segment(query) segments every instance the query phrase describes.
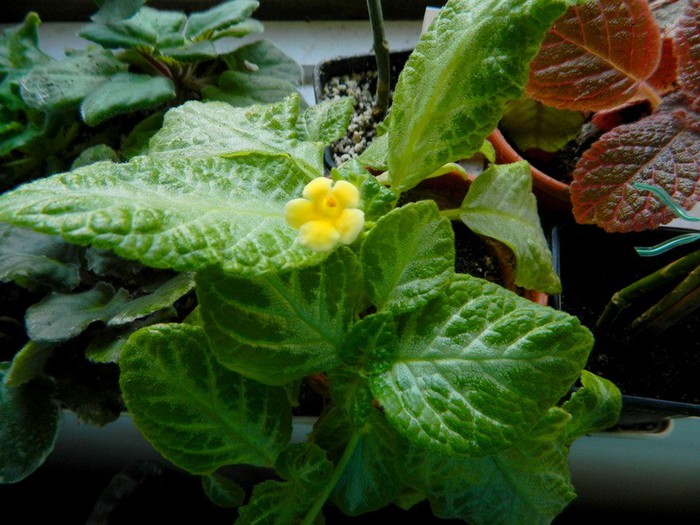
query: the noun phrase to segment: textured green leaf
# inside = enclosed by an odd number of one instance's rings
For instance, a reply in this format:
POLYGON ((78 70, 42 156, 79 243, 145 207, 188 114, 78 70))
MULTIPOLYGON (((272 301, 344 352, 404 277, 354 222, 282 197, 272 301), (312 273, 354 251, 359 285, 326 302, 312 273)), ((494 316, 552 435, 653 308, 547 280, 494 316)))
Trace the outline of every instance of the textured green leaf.
POLYGON ((93 322, 101 321, 105 322, 114 316, 129 299, 128 293, 123 290, 115 291, 112 286, 104 283, 99 283, 89 291, 72 294, 53 293, 27 309, 25 321, 28 334, 32 340, 42 342, 58 342, 67 340, 80 334, 93 322))
POLYGON ((53 449, 62 413, 52 398, 53 387, 49 381, 41 379, 16 387, 10 387, 4 384, 5 370, 0 367, 0 484, 14 483, 20 481, 33 472, 40 466, 53 449))
POLYGON ((4 30, 0 36, 0 75, 26 71, 36 64, 51 61, 50 57, 41 51, 38 44, 38 28, 41 22, 38 15, 33 12, 29 12, 22 23, 4 30))
POLYGON ((216 58, 218 53, 213 42, 207 40, 198 42, 186 42, 180 46, 160 49, 160 52, 167 57, 186 63, 204 61, 216 58))
POLYGON ((95 0, 99 7, 99 11, 90 17, 93 21, 101 23, 106 23, 123 19, 134 15, 147 0, 95 0))
POLYGON ((210 475, 202 477, 202 486, 205 493, 214 504, 220 507, 227 508, 234 508, 239 506, 245 501, 245 491, 238 483, 224 476, 215 473, 210 475))
POLYGON ((119 154, 113 149, 105 144, 99 144, 94 146, 84 149, 73 162, 71 165, 71 170, 72 170, 98 162, 106 161, 113 162, 119 162, 119 154))
POLYGON ((362 246, 361 259, 366 285, 370 299, 377 309, 399 313, 417 309, 442 293, 454 271, 454 236, 449 220, 441 216, 436 204, 431 201, 423 201, 398 208, 377 221, 376 225, 368 234, 362 246))
POLYGON ((621 394, 618 388, 610 381, 584 370, 581 375, 582 387, 574 392, 572 397, 561 407, 572 416, 568 426, 567 444, 573 442, 576 438, 589 433, 601 431, 615 424, 619 418, 622 402, 621 394))
POLYGON ((162 127, 164 112, 154 112, 133 127, 127 136, 123 138, 121 145, 121 152, 124 159, 128 160, 139 155, 146 154, 148 149, 148 145, 150 138, 162 127))
POLYGON ((259 21, 252 18, 247 19, 226 27, 225 29, 215 31, 211 36, 211 40, 217 40, 226 37, 241 38, 252 33, 261 33, 265 30, 263 24, 259 21))
POLYGON ((106 23, 88 24, 79 31, 79 36, 97 43, 108 49, 122 48, 131 49, 141 46, 150 47, 157 47, 162 43, 170 47, 176 42, 184 44, 183 32, 185 27, 186 17, 183 13, 143 7, 130 17, 119 20, 113 20, 106 23))
POLYGON ((450 0, 418 43, 402 72, 395 92, 389 131, 389 172, 393 188, 402 191, 410 189, 445 163, 469 157, 479 150, 485 138, 497 124, 506 101, 521 96, 527 79, 529 62, 535 55, 551 23, 566 9, 565 0, 450 0))
POLYGON ((201 314, 213 351, 222 364, 242 374, 265 383, 281 385, 314 372, 323 371, 339 364, 338 351, 344 335, 356 315, 363 290, 359 264, 351 250, 342 246, 320 265, 284 273, 274 273, 251 279, 223 275, 219 270, 201 271, 197 277, 197 290, 201 314))
POLYGON ((0 224, 0 281, 5 282, 12 281, 26 288, 33 289, 44 287, 49 287, 65 291, 75 288, 80 282, 78 249, 56 237, 37 233, 30 230, 15 228, 5 224, 0 224))
POLYGON ((4 382, 7 387, 16 387, 28 382, 38 377, 43 373, 46 362, 53 354, 55 345, 48 343, 41 343, 33 341, 29 341, 15 354, 4 378, 4 382))
POLYGON ((134 334, 124 349, 120 361, 120 384, 127 407, 140 431, 163 456, 185 470, 197 474, 209 474, 224 465, 239 464, 271 466, 291 437, 291 410, 283 389, 264 385, 247 379, 221 366, 210 353, 204 332, 198 327, 181 324, 148 326, 134 334))
POLYGON ((233 106, 243 107, 255 104, 263 104, 275 102, 282 100, 290 94, 297 92, 297 86, 285 80, 270 76, 228 70, 221 74, 216 86, 205 87, 202 91, 205 100, 223 101, 233 106))
POLYGON ((578 112, 563 110, 547 106, 526 96, 507 104, 502 118, 499 124, 499 128, 506 133, 519 149, 523 151, 534 148, 549 152, 555 152, 564 146, 568 142, 578 136, 584 121, 584 115, 578 112))
POLYGON ((330 479, 334 466, 327 460, 322 449, 313 444, 293 444, 281 453, 276 464, 276 469, 285 481, 266 481, 255 486, 249 502, 239 510, 237 525, 288 525, 292 523, 300 523, 330 479))
POLYGON ((222 102, 203 102, 191 101, 169 111, 165 116, 162 129, 151 139, 149 152, 159 154, 197 156, 237 156, 254 152, 290 156, 312 178, 323 174, 323 149, 325 145, 300 140, 296 128, 299 117, 299 94, 292 94, 281 102, 267 105, 257 105, 245 108, 237 108, 222 102))
POLYGON ((76 53, 61 61, 54 61, 38 65, 32 69, 23 79, 21 86, 21 94, 28 106, 44 111, 51 111, 75 107, 79 104, 81 100, 90 94, 113 75, 126 70, 126 64, 121 63, 109 50, 92 49, 80 53, 76 53))
POLYGON ((360 197, 360 202, 358 207, 364 211, 366 221, 374 221, 382 217, 391 211, 397 205, 397 195, 377 181, 376 177, 367 172, 362 162, 357 159, 352 159, 344 163, 336 169, 331 169, 331 178, 334 180, 347 180, 359 189, 360 197))
POLYGON ((471 230, 479 234, 497 239, 508 246, 514 252, 516 261, 515 276, 516 284, 527 289, 553 293, 559 292, 561 285, 557 274, 553 266, 553 259, 540 224, 536 200, 532 192, 532 181, 529 166, 525 161, 506 165, 493 165, 475 179, 460 209, 460 218, 471 230))
POLYGON ((213 265, 221 265, 225 271, 250 274, 289 269, 318 262, 327 255, 310 251, 296 242, 297 233, 283 221, 284 206, 289 200, 300 196, 308 178, 288 158, 252 154, 231 159, 178 156, 137 157, 127 164, 97 163, 75 171, 40 180, 0 196, 0 220, 46 232, 62 235, 67 241, 114 250, 119 256, 159 268, 169 267, 181 271, 195 270, 213 265))
POLYGON ((683 89, 697 99, 700 94, 700 3, 696 0, 690 0, 678 21, 678 25, 675 35, 675 50, 678 56, 678 82, 683 89))
POLYGON ((568 417, 562 410, 554 408, 532 429, 528 430, 516 447, 498 454, 481 458, 469 458, 439 455, 414 448, 415 456, 405 457, 407 482, 427 493, 435 516, 448 519, 461 519, 475 525, 543 525, 551 522, 575 496, 569 477, 566 446, 562 437, 568 417))
POLYGON ((326 100, 312 106, 304 112, 299 122, 300 128, 300 136, 309 141, 329 144, 339 139, 345 135, 354 109, 354 100, 351 96, 333 100, 326 100))
POLYGON ((401 324, 399 349, 387 370, 370 378, 372 389, 392 424, 409 439, 420 445, 445 452, 481 456, 506 447, 516 442, 563 396, 578 377, 592 345, 592 337, 576 318, 562 312, 535 304, 491 283, 466 275, 458 275, 443 293, 421 310, 407 315, 401 324))
POLYGON ((303 77, 303 71, 300 65, 269 40, 260 40, 243 46, 221 57, 227 65, 230 70, 246 73, 253 73, 257 75, 276 78, 297 86, 301 85, 303 77))
POLYGON ((191 39, 201 39, 214 32, 221 32, 249 17, 257 8, 259 4, 257 1, 249 0, 230 0, 205 11, 191 14, 188 18, 187 27, 184 35, 191 39))
POLYGON ((100 85, 84 99, 81 105, 81 114, 84 121, 91 126, 95 126, 113 117, 130 112, 154 108, 176 97, 175 88, 171 80, 164 77, 153 77, 128 73, 119 73, 100 85))

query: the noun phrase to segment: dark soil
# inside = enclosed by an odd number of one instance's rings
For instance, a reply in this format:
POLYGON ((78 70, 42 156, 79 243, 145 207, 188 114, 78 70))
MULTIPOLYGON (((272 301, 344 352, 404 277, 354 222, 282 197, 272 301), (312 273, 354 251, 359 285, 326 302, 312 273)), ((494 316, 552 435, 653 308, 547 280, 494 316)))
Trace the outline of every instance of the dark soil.
POLYGON ((560 238, 559 255, 563 292, 561 296, 561 309, 581 318, 584 325, 592 329, 596 342, 588 363, 587 369, 614 382, 625 395, 696 404, 700 401, 700 311, 696 311, 665 331, 636 337, 629 331, 629 322, 651 305, 665 290, 659 290, 654 295, 630 308, 612 325, 611 330, 595 330, 596 320, 613 294, 638 279, 661 268, 684 254, 697 249, 697 245, 688 245, 656 257, 642 258, 634 252, 634 246, 651 246, 679 232, 655 231, 627 234, 610 234, 592 226, 568 225, 559 230, 560 238))

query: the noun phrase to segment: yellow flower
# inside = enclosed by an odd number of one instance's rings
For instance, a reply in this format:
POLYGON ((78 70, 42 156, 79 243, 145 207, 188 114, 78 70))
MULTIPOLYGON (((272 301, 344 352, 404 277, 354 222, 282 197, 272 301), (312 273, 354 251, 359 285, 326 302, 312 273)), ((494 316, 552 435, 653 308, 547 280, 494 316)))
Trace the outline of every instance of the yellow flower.
POLYGON ((288 202, 285 208, 285 219, 290 226, 299 230, 299 240, 301 244, 314 251, 326 251, 332 249, 337 243, 350 244, 357 238, 364 225, 364 211, 357 209, 359 198, 359 192, 354 185, 346 181, 338 181, 334 184, 332 180, 324 177, 318 177, 307 184, 303 191, 303 198, 294 199, 288 202))

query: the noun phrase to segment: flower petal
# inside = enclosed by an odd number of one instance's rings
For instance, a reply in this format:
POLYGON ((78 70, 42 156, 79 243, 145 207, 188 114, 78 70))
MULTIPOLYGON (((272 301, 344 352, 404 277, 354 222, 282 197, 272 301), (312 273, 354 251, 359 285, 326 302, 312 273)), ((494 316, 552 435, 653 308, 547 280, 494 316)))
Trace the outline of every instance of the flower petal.
POLYGON ((355 240, 363 229, 365 220, 363 211, 358 209, 345 209, 338 217, 335 221, 335 226, 340 236, 340 241, 344 244, 350 244, 355 240))
POLYGON ((333 224, 325 220, 315 220, 306 223, 300 228, 299 235, 299 240, 301 244, 314 251, 321 252, 331 250, 337 244, 340 239, 340 234, 333 224))
POLYGON ((336 182, 331 191, 333 195, 343 207, 350 208, 354 208, 358 206, 359 202, 359 191, 354 185, 347 181, 341 180, 336 182))
POLYGON ((286 222, 293 228, 298 229, 304 224, 316 218, 315 209, 313 203, 307 199, 298 198, 288 202, 285 207, 284 214, 286 222))
POLYGON ((302 195, 306 198, 313 201, 324 197, 331 189, 333 183, 331 179, 323 177, 317 177, 307 184, 304 189, 302 195))

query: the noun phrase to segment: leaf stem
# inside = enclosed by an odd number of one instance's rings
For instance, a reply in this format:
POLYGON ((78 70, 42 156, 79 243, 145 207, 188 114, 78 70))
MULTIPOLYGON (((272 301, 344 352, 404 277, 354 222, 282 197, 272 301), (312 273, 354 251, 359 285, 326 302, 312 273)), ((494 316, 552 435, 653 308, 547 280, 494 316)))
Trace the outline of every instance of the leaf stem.
POLYGON ((462 210, 459 208, 455 209, 442 210, 440 211, 440 215, 447 218, 452 221, 454 221, 461 220, 461 216, 462 210))
POLYGON ((652 111, 657 109, 661 103, 662 99, 660 94, 647 82, 642 82, 639 87, 639 92, 649 100, 652 108, 652 111))
POLYGON ((316 519, 339 480, 345 470, 357 447, 363 434, 363 430, 359 429, 353 433, 340 459, 337 464, 330 480, 323 491, 318 496, 314 504, 308 512, 300 525, 313 525, 316 519))

